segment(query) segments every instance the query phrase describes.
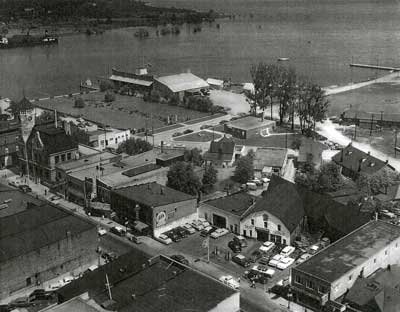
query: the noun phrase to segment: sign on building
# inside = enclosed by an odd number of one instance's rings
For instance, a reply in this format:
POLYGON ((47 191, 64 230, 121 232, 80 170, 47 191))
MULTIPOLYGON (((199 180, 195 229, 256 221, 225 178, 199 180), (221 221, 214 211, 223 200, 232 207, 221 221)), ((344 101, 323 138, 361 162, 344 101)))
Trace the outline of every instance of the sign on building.
POLYGON ((167 216, 165 211, 161 211, 156 214, 156 227, 161 226, 166 224, 167 216))
POLYGON ((29 110, 20 113, 21 127, 22 136, 24 143, 26 143, 28 139, 35 124, 35 111, 33 110, 29 110))

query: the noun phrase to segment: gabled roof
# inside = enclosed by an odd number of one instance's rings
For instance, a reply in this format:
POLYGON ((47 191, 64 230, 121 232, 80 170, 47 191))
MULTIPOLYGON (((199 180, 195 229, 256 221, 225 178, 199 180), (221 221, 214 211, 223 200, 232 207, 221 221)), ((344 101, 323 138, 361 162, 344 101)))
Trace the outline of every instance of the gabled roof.
POLYGON ((210 145, 209 151, 205 153, 204 158, 206 160, 213 160, 228 161, 232 160, 233 155, 235 148, 235 142, 232 138, 228 138, 225 136, 220 139, 221 140, 211 142, 210 145))
POLYGON ((363 173, 369 175, 371 175, 375 173, 386 166, 393 170, 393 168, 388 163, 377 158, 371 155, 370 153, 366 153, 356 148, 350 143, 349 145, 333 156, 332 160, 339 165, 353 172, 358 173, 363 173))
POLYGON ((209 86, 207 82, 191 73, 182 73, 180 74, 166 76, 155 78, 155 80, 169 88, 173 92, 179 92, 188 90, 204 88, 208 88, 209 86))
POLYGON ((272 177, 267 191, 263 193, 263 198, 256 203, 253 208, 249 209, 244 216, 247 216, 256 212, 260 212, 264 211, 273 215, 281 221, 290 232, 293 232, 300 223, 304 216, 305 215, 301 198, 298 194, 295 184, 277 176, 273 175, 272 177))
POLYGON ((131 84, 140 85, 148 87, 152 85, 154 81, 150 81, 141 79, 126 77, 115 75, 111 75, 109 79, 114 81, 123 82, 131 84))
POLYGON ((64 129, 55 127, 54 123, 49 123, 45 124, 35 125, 31 134, 31 138, 34 136, 36 131, 40 133, 40 138, 44 144, 45 148, 49 154, 52 154, 65 151, 74 149, 78 149, 78 143, 74 142, 71 136, 67 135, 64 129))
POLYGON ((245 192, 239 192, 223 197, 222 197, 204 202, 206 204, 228 212, 238 216, 242 216, 251 206, 255 204, 256 200, 256 197, 245 192))
POLYGON ((261 170, 265 167, 277 167, 282 168, 284 164, 286 158, 287 152, 287 150, 283 148, 258 148, 256 151, 254 161, 254 169, 257 170, 261 170))

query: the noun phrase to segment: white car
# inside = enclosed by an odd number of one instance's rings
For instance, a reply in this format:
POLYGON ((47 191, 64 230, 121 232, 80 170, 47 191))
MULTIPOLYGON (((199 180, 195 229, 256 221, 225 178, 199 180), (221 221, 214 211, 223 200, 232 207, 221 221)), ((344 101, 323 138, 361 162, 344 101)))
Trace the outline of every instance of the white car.
POLYGON ((312 254, 314 254, 318 252, 319 248, 319 246, 317 245, 312 245, 309 249, 309 253, 312 254))
POLYGON ((285 257, 280 254, 276 254, 278 255, 274 255, 270 261, 268 263, 269 266, 276 267, 280 261, 280 260, 284 258, 285 257))
POLYGON ((71 276, 67 276, 63 278, 63 284, 65 285, 73 281, 75 279, 71 276))
POLYGON ((183 226, 189 233, 190 234, 194 234, 196 232, 194 228, 188 223, 184 224, 183 226))
POLYGON ((205 228, 211 226, 211 224, 207 221, 205 221, 202 223, 205 228))
POLYGON ((240 284, 239 283, 239 282, 235 280, 232 276, 228 275, 224 276, 222 276, 219 278, 219 282, 220 281, 226 285, 234 289, 239 289, 240 284))
POLYGON ((253 266, 252 270, 258 273, 264 274, 265 275, 271 278, 275 273, 275 270, 262 266, 258 265, 259 266, 255 265, 257 266, 253 266))
POLYGON ((291 246, 286 246, 281 252, 280 254, 284 257, 288 257, 290 255, 295 251, 295 247, 291 246))
POLYGON ((264 242, 262 246, 259 249, 261 252, 266 253, 274 248, 275 244, 274 242, 267 241, 265 242, 264 242))
POLYGON ((155 237, 156 240, 164 244, 168 245, 172 243, 172 241, 169 237, 164 234, 161 234, 157 237, 155 237))
POLYGON ((281 259, 279 263, 278 263, 276 267, 279 269, 283 270, 287 268, 294 263, 295 259, 288 257, 283 257, 285 258, 281 259))
POLYGON ((105 229, 101 228, 99 228, 98 231, 98 235, 101 236, 105 235, 107 232, 105 229))
POLYGON ((262 180, 261 181, 264 183, 269 183, 270 181, 270 179, 265 177, 260 179, 262 180))
POLYGON ((58 281, 54 283, 48 285, 45 290, 48 291, 53 291, 58 289, 62 287, 63 285, 62 281, 58 281))
POLYGON ((225 235, 229 233, 230 232, 226 229, 224 228, 220 228, 218 229, 213 232, 212 232, 210 236, 215 239, 225 235))
POLYGON ((193 228, 197 230, 198 231, 202 231, 204 228, 204 226, 202 222, 198 220, 196 220, 192 222, 192 224, 193 228))
POLYGON ((296 260, 296 264, 300 264, 304 262, 312 256, 311 254, 307 253, 306 253, 302 255, 296 260))

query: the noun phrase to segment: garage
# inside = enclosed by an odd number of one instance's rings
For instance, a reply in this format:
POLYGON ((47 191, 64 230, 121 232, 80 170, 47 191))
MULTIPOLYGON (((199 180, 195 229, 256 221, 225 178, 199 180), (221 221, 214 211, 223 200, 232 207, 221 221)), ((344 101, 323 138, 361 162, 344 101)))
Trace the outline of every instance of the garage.
POLYGON ((220 228, 225 228, 227 227, 227 223, 226 218, 216 214, 213 214, 213 225, 220 228))
POLYGON ((257 240, 260 241, 264 242, 269 240, 269 230, 268 230, 261 228, 256 228, 257 236, 257 240))

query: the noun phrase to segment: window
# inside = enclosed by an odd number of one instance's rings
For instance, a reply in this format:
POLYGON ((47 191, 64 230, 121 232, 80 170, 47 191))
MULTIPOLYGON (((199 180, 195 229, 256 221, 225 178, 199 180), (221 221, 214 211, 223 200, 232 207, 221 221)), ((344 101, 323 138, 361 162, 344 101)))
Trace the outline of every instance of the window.
POLYGON ((269 218, 267 214, 264 214, 263 217, 264 228, 268 228, 268 220, 269 218))
POLYGON ((327 293, 327 291, 326 287, 322 286, 319 286, 318 291, 318 292, 322 294, 327 293))
POLYGON ((251 225, 254 225, 255 221, 254 223, 254 219, 251 219, 251 225))
POLYGON ((55 156, 55 162, 56 164, 59 163, 59 156, 55 156))
POLYGON ((303 284, 302 281, 301 277, 297 275, 295 277, 295 282, 299 284, 303 284))
POLYGON ((307 280, 306 283, 306 287, 310 289, 314 289, 314 285, 313 281, 307 280))
POLYGON ((61 157, 61 161, 64 162, 65 160, 65 154, 62 154, 61 157))
POLYGON ((252 237, 252 230, 249 230, 249 237, 252 237))
POLYGON ((278 231, 281 231, 281 225, 277 225, 278 229, 278 231))
POLYGON ((352 280, 352 275, 351 275, 348 277, 349 281, 352 280))
POLYGON ((100 142, 101 146, 104 146, 104 140, 101 140, 100 142))
POLYGON ((67 160, 71 160, 71 153, 69 153, 71 152, 67 153, 67 160))
POLYGON ((208 213, 204 213, 204 217, 207 221, 208 219, 208 213))
POLYGON ((374 262, 375 264, 377 260, 377 259, 375 257, 374 262))
POLYGON ((388 255, 388 250, 385 250, 385 255, 388 255))

